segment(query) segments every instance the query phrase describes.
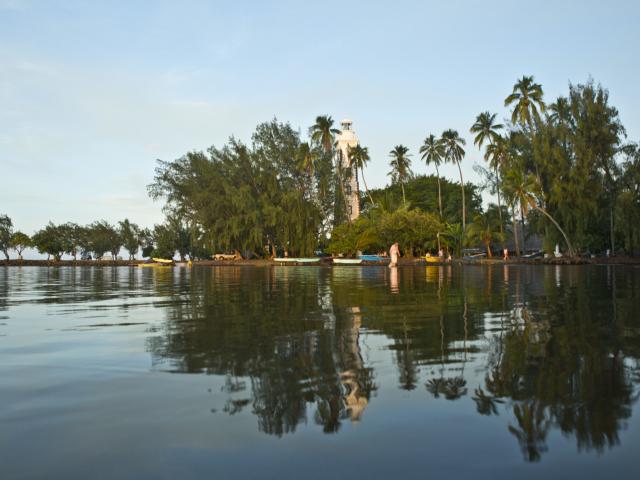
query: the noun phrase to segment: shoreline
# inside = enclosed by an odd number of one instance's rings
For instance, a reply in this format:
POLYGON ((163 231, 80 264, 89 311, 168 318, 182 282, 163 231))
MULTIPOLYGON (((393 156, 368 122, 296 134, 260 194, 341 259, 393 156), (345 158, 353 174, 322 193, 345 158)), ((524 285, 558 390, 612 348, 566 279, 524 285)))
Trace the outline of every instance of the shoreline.
MULTIPOLYGON (((400 266, 435 266, 458 265, 473 266, 518 265, 640 265, 640 257, 581 258, 563 258, 533 259, 525 259, 513 258, 507 261, 500 259, 488 259, 470 260, 454 259, 452 263, 437 263, 427 264, 422 258, 400 258, 398 264, 400 266)), ((0 260, 0 266, 18 267, 22 266, 53 267, 133 267, 151 262, 145 260, 115 260, 110 261, 94 260, 62 260, 58 261, 48 260, 25 260, 12 259, 8 260, 0 260)), ((208 260, 201 260, 193 261, 193 266, 226 266, 230 267, 247 266, 307 266, 311 267, 326 266, 348 267, 373 266, 387 266, 387 263, 367 263, 355 265, 335 265, 327 258, 315 264, 297 264, 293 265, 281 264, 269 259, 259 259, 228 261, 208 260)))

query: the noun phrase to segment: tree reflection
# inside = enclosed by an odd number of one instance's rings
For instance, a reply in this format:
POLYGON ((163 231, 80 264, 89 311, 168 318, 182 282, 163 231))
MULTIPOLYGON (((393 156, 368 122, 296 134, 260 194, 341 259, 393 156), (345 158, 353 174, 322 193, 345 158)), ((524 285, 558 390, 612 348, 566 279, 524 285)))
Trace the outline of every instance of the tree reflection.
POLYGON ((327 433, 339 432, 346 421, 362 421, 377 386, 372 366, 363 356, 363 331, 384 339, 395 361, 398 387, 410 391, 421 383, 434 398, 453 401, 470 394, 473 402, 455 402, 456 408, 472 408, 485 417, 508 415, 508 432, 518 442, 526 461, 540 461, 548 448, 547 437, 553 428, 575 438, 579 449, 599 451, 615 446, 637 399, 640 328, 635 312, 640 293, 635 272, 611 271, 608 280, 604 271, 586 269, 581 276, 572 271, 557 282, 555 268, 530 269, 510 266, 493 271, 490 267, 460 269, 430 266, 425 269, 398 268, 392 281, 390 269, 256 268, 194 268, 190 277, 173 277, 168 281, 179 284, 179 295, 157 278, 158 303, 167 311, 167 321, 149 342, 154 368, 177 372, 217 374, 226 376, 224 391, 228 398, 222 410, 230 415, 248 411, 257 417, 259 431, 278 436, 294 432, 299 424, 310 421, 327 433), (612 296, 606 282, 617 289, 612 296))

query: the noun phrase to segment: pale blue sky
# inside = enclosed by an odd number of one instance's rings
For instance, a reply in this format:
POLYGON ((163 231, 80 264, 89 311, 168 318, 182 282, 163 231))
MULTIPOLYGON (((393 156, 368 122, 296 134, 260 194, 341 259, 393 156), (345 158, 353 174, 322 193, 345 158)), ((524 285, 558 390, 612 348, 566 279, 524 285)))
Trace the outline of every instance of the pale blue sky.
MULTIPOLYGON (((415 1, 272 2, 266 1, 72 1, 0 0, 0 212, 9 214, 18 228, 30 233, 48 221, 88 223, 96 219, 118 220, 126 217, 145 226, 161 221, 161 204, 148 200, 145 186, 151 181, 156 158, 171 160, 190 150, 221 144, 232 134, 246 141, 257 123, 276 117, 305 132, 317 114, 330 114, 337 120, 349 116, 362 143, 369 147, 373 159, 366 173, 371 186, 387 184, 388 152, 395 144, 406 144, 414 154, 414 171, 426 172, 416 151, 427 133, 440 134, 445 128, 455 128, 471 142, 468 130, 478 112, 488 110, 507 116, 502 103, 518 76, 533 75, 543 86, 548 102, 567 90, 568 82, 584 82, 591 76, 610 90, 612 103, 617 106, 631 140, 640 140, 640 100, 637 95, 640 2, 632 1, 415 1)), ((477 179, 471 167, 482 158, 471 144, 463 166, 468 179, 477 179)), ((443 174, 455 179, 458 173, 449 166, 443 174)))

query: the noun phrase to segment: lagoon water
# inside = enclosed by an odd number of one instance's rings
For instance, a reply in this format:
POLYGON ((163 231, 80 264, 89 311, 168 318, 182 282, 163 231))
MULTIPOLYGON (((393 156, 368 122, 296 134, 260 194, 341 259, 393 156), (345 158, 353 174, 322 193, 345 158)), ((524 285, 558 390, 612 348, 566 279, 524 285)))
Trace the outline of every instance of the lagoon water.
POLYGON ((197 267, 190 269, 0 267, 0 476, 7 479, 30 478, 99 479, 284 478, 639 478, 640 468, 640 268, 611 266, 513 266, 501 267, 270 267, 197 267))

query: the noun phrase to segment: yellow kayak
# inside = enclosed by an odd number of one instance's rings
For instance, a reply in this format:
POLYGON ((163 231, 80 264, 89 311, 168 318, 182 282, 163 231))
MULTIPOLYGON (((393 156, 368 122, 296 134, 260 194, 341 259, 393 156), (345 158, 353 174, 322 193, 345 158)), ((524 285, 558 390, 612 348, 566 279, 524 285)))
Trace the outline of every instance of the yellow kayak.
POLYGON ((158 268, 163 267, 169 267, 173 266, 171 264, 161 263, 145 263, 141 264, 138 264, 138 267, 143 267, 141 268, 150 267, 158 268))
POLYGON ((152 258, 153 261, 157 263, 164 264, 173 264, 174 262, 172 259, 168 260, 169 259, 156 258, 152 258))
POLYGON ((446 260, 442 257, 434 256, 425 256, 425 261, 428 263, 442 263, 446 260))

